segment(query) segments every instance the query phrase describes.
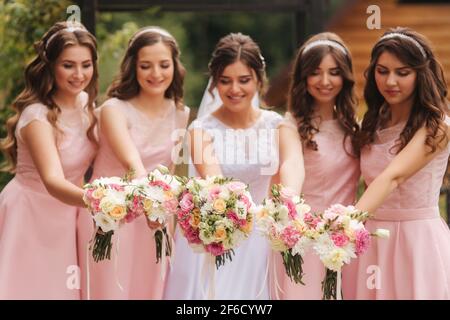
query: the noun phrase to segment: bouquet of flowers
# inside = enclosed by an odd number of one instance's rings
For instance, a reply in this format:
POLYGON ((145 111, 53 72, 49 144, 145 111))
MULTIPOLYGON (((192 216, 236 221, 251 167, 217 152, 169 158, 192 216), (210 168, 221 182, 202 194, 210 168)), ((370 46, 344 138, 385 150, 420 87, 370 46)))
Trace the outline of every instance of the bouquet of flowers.
POLYGON ((181 189, 181 183, 173 176, 169 174, 169 170, 165 167, 161 165, 144 178, 133 180, 130 184, 130 190, 126 197, 126 203, 129 217, 133 218, 145 213, 148 220, 159 223, 160 227, 156 229, 155 233, 156 251, 156 260, 158 264, 163 257, 170 257, 172 250, 171 239, 167 230, 167 224, 171 216, 176 214, 178 206, 178 196, 181 189))
POLYGON ((316 240, 313 247, 326 268, 326 274, 322 283, 323 299, 341 299, 341 288, 340 284, 341 278, 341 270, 344 264, 349 264, 352 258, 356 258, 368 250, 371 242, 371 236, 376 236, 384 238, 389 237, 389 231, 384 229, 378 229, 373 235, 365 228, 364 223, 369 217, 369 213, 360 211, 353 206, 345 206, 338 204, 334 204, 322 213, 320 222, 321 234, 316 240))
POLYGON ((310 212, 311 208, 306 204, 302 198, 289 189, 278 184, 271 187, 271 198, 265 199, 260 207, 256 216, 257 225, 259 230, 269 239, 272 249, 281 253, 286 272, 290 279, 296 283, 304 284, 302 281, 303 271, 302 267, 303 261, 302 257, 307 249, 311 246, 313 239, 319 235, 315 228, 320 220, 310 212))
POLYGON ((127 211, 126 199, 129 187, 126 181, 118 177, 100 178, 95 180, 91 183, 84 185, 84 194, 83 199, 92 215, 96 225, 97 229, 93 243, 93 257, 96 262, 103 260, 106 258, 110 259, 112 246, 112 237, 115 231, 119 228, 120 224, 133 220, 134 216, 130 216, 127 211))
POLYGON ((180 227, 189 244, 198 252, 207 252, 215 258, 215 264, 217 269, 225 263, 227 259, 232 260, 233 251, 243 240, 247 238, 252 230, 253 211, 255 207, 252 201, 247 185, 231 178, 217 176, 204 179, 197 178, 183 179, 184 190, 180 194, 177 216, 180 227))

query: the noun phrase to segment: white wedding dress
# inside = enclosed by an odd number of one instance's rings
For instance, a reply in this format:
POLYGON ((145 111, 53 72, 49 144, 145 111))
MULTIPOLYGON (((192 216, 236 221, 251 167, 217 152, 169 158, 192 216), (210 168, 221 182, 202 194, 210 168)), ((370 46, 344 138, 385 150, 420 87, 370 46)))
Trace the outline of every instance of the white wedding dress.
MULTIPOLYGON (((190 128, 201 128, 213 136, 214 150, 219 161, 224 176, 233 177, 248 184, 254 202, 259 205, 268 194, 272 175, 278 172, 278 144, 276 130, 283 117, 272 111, 262 110, 261 115, 251 128, 235 130, 227 126, 211 114, 196 120, 191 124, 190 128)), ((232 261, 228 261, 216 271, 215 282, 215 299, 227 300, 246 299, 269 299, 268 280, 266 276, 268 255, 270 251, 267 239, 260 235, 254 226, 251 236, 242 242, 235 252, 232 261)), ((208 276, 200 273, 203 271, 205 254, 197 253, 192 250, 178 227, 175 234, 175 254, 166 284, 164 299, 181 299, 185 300, 200 299, 206 299, 208 290, 207 280, 208 276)))

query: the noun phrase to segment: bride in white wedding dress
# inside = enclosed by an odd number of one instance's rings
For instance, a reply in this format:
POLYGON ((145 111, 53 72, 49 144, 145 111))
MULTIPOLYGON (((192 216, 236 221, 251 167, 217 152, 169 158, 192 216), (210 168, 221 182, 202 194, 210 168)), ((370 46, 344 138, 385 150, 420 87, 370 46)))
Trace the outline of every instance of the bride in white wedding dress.
MULTIPOLYGON (((278 129, 282 122, 282 117, 275 112, 259 108, 258 92, 262 90, 265 79, 265 63, 258 46, 250 37, 238 33, 228 35, 221 39, 217 45, 209 65, 211 79, 206 92, 200 109, 198 118, 189 127, 189 136, 192 170, 191 175, 203 177, 222 174, 227 177, 232 177, 248 184, 254 203, 259 204, 267 196, 273 176, 279 172, 279 154, 278 129)), ((236 249, 232 261, 228 261, 216 271, 215 282, 215 299, 269 299, 269 293, 267 269, 270 250, 268 242, 254 229, 250 237, 236 249)), ((175 254, 172 267, 167 280, 164 299, 207 299, 207 275, 202 274, 204 265, 204 254, 196 253, 190 248, 178 227, 175 237, 175 254)), ((298 181, 298 193, 303 181, 298 181)))

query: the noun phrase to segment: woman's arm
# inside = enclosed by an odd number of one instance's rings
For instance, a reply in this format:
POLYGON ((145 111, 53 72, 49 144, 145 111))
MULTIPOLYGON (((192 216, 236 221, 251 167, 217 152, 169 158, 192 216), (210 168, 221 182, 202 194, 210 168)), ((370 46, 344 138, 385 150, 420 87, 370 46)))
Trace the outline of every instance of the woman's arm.
POLYGON ((49 194, 61 201, 67 204, 81 207, 85 206, 83 199, 83 190, 67 180, 65 178, 58 151, 55 141, 54 130, 49 124, 38 121, 33 121, 21 129, 21 135, 30 152, 32 158, 39 174, 49 194))
POLYGON ((116 108, 102 107, 100 119, 100 126, 102 133, 103 133, 112 149, 113 153, 127 171, 134 170, 135 172, 135 177, 145 176, 147 172, 142 161, 139 153, 129 133, 125 114, 116 108))
MULTIPOLYGON (((425 145, 425 141, 427 133, 426 128, 423 127, 417 131, 411 140, 402 151, 398 153, 387 167, 368 187, 356 205, 357 208, 363 211, 374 212, 385 200, 392 191, 425 166, 441 151, 447 146, 446 142, 441 142, 433 153, 430 153, 430 148, 425 145)), ((447 128, 447 136, 449 136, 449 128, 447 128)))
POLYGON ((281 125, 279 129, 279 138, 280 160, 280 168, 279 170, 280 182, 283 186, 288 187, 293 190, 296 194, 300 194, 301 192, 305 176, 305 172, 303 154, 301 141, 298 133, 292 126, 281 125))
POLYGON ((189 147, 192 161, 198 173, 199 173, 203 179, 207 176, 223 175, 218 161, 215 155, 214 150, 214 145, 211 136, 206 132, 204 130, 195 128, 189 131, 189 140, 190 144, 189 147))

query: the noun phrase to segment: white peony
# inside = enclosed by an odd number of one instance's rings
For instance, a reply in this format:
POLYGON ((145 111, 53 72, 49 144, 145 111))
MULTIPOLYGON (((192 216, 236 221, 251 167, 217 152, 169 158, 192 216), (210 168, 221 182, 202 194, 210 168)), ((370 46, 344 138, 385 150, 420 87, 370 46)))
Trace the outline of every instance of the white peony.
POLYGON ((97 213, 93 218, 95 222, 97 227, 98 227, 104 232, 108 232, 113 230, 117 230, 118 226, 118 223, 111 217, 110 216, 103 213, 97 213))

